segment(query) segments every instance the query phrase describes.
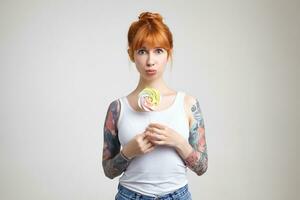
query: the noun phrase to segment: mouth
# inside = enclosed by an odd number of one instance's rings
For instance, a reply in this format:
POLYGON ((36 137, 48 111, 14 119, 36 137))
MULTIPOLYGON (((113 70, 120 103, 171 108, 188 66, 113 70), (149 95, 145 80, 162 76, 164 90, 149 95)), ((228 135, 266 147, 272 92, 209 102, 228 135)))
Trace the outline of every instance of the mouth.
POLYGON ((158 70, 146 70, 146 73, 149 75, 155 75, 157 71, 158 70))

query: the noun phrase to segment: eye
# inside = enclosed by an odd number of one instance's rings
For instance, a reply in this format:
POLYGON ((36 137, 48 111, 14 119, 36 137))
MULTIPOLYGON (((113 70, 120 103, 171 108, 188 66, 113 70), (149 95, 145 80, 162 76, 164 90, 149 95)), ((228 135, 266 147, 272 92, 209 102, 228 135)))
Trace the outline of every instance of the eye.
POLYGON ((137 54, 142 55, 146 52, 144 49, 141 49, 137 51, 137 54))
POLYGON ((160 48, 155 50, 157 51, 155 52, 158 52, 160 54, 164 52, 164 50, 160 48))

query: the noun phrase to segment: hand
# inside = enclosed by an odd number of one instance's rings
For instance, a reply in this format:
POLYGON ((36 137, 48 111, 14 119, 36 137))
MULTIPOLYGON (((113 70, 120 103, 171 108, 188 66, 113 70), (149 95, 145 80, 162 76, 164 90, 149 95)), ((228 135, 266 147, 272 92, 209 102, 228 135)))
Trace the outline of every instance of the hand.
POLYGON ((146 129, 146 133, 147 137, 150 141, 152 143, 155 145, 165 145, 177 148, 182 144, 183 144, 185 140, 184 139, 181 135, 171 128, 161 124, 155 123, 150 123, 146 129))
POLYGON ((131 159, 136 156, 138 155, 145 154, 154 150, 155 149, 155 145, 153 145, 147 137, 146 132, 148 131, 144 131, 143 133, 137 135, 131 140, 126 144, 122 150, 123 155, 129 159, 131 159))

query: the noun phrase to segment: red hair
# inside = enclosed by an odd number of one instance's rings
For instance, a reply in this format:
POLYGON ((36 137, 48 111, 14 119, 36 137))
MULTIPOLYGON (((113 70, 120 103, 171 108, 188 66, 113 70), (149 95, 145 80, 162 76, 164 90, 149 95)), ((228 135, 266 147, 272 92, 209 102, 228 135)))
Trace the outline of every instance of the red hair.
POLYGON ((169 29, 167 25, 163 21, 163 19, 161 15, 157 13, 144 12, 139 15, 139 20, 132 23, 129 29, 128 34, 128 53, 130 58, 134 63, 134 51, 142 47, 144 43, 149 45, 153 48, 154 47, 160 47, 166 50, 168 54, 168 58, 170 57, 172 58, 173 41, 172 34, 169 29))

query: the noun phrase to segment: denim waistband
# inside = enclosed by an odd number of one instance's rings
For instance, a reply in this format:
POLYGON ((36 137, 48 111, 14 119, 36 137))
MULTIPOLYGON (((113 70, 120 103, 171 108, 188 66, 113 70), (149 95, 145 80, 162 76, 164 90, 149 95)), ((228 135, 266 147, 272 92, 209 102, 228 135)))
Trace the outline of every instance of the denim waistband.
POLYGON ((139 199, 148 200, 152 200, 161 199, 159 200, 168 199, 180 199, 180 197, 183 197, 188 192, 188 184, 176 190, 175 191, 168 194, 163 195, 159 196, 160 195, 153 195, 157 197, 155 197, 142 194, 131 190, 123 186, 122 186, 119 182, 118 187, 119 192, 131 199, 139 199))

